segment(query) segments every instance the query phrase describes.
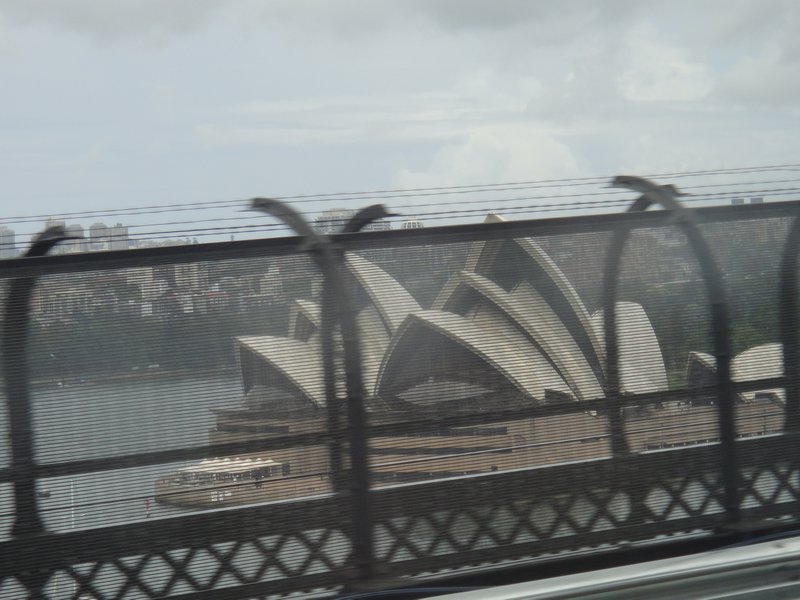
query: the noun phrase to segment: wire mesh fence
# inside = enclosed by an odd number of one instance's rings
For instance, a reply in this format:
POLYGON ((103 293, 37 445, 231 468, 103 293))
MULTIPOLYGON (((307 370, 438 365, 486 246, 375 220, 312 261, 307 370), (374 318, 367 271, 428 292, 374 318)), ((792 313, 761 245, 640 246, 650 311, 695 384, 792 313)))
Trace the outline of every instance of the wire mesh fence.
POLYGON ((5 260, 0 273, 7 301, 3 316, 4 438, 0 454, 0 598, 252 598, 298 593, 329 596, 354 587, 383 588, 484 565, 603 550, 683 534, 715 535, 732 528, 784 526, 797 510, 796 290, 796 201, 688 210, 675 203, 670 188, 644 188, 634 208, 660 203, 668 210, 515 222, 490 213, 483 224, 397 231, 368 231, 305 237, 5 260))

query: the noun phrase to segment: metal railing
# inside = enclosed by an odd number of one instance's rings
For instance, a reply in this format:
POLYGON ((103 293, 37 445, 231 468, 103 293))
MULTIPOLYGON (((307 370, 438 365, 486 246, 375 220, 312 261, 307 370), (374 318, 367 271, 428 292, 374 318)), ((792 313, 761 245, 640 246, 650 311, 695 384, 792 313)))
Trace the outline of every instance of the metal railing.
POLYGON ((285 207, 273 201, 257 200, 254 206, 286 221, 301 235, 291 238, 43 257, 64 233, 49 230, 24 258, 1 261, 0 273, 8 282, 2 346, 11 456, 8 466, 0 468, 0 483, 13 486, 13 522, 10 538, 0 542, 0 598, 46 598, 249 598, 296 592, 334 595, 346 590, 399 587, 524 560, 531 578, 588 551, 598 555, 645 544, 642 548, 666 547, 675 540, 730 540, 794 526, 800 500, 797 436, 800 419, 797 280, 800 202, 690 209, 680 204, 676 190, 633 178, 616 178, 615 184, 641 194, 627 213, 384 232, 358 231, 362 225, 385 214, 374 206, 358 216, 343 233, 329 238, 317 235, 285 207), (37 461, 27 343, 33 291, 39 278, 95 271, 226 260, 278 258, 308 251, 323 274, 321 344, 326 404, 325 429, 230 442, 56 461, 37 461), (605 326, 605 398, 572 403, 514 405, 442 415, 430 413, 370 423, 365 401, 358 326, 343 262, 345 252, 600 232, 608 235, 601 303, 605 326), (712 441, 648 452, 632 451, 625 409, 685 400, 699 390, 676 389, 631 395, 621 391, 616 307, 621 258, 632 231, 680 225, 698 262, 706 288, 715 368, 715 384, 703 391, 714 396, 717 428, 712 441), (42 520, 39 481, 184 461, 322 445, 328 449, 330 492, 312 497, 61 532, 48 531, 42 520), (375 486, 369 454, 370 440, 419 430, 541 420, 588 412, 606 420, 610 450, 587 458, 399 485, 375 486), (701 224, 791 218, 780 266, 780 289, 776 299, 784 374, 755 381, 732 382, 732 346, 724 277, 703 235, 701 224), (743 438, 736 426, 737 393, 776 388, 786 390, 783 431, 743 438), (66 596, 53 589, 54 577, 73 582, 66 596), (336 332, 341 332, 342 369, 335 360, 336 332), (653 204, 665 210, 643 212, 653 204))

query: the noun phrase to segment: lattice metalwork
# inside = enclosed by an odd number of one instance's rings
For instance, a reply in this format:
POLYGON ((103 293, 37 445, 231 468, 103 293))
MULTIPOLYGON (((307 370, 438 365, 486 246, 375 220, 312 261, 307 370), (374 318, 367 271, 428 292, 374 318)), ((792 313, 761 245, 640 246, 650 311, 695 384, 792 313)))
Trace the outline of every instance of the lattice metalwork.
POLYGON ((511 561, 551 559, 679 538, 683 533, 708 538, 792 525, 800 507, 797 286, 800 203, 690 210, 679 203, 674 189, 633 178, 617 178, 614 184, 640 194, 627 215, 509 223, 492 214, 480 227, 357 233, 386 210, 373 206, 356 215, 332 244, 279 202, 260 198, 253 206, 285 221, 306 239, 299 254, 297 239, 51 257, 41 256, 64 235, 50 230, 23 260, 1 261, 5 292, 3 362, 10 448, 0 450, 0 598, 256 598, 306 592, 332 596, 350 588, 382 588, 511 561), (773 264, 757 274, 775 308, 756 322, 780 337, 780 342, 739 323, 754 291, 737 262, 713 254, 728 225, 744 219, 742 239, 754 239, 773 264), (692 285, 691 324, 706 327, 703 337, 686 331, 666 337, 682 349, 659 348, 659 336, 681 310, 649 319, 670 290, 692 285), (659 267, 648 273, 648 246, 666 249, 659 267), (137 418, 136 427, 122 431, 114 423, 137 418), (682 276, 661 289, 658 276, 682 276), (208 371, 219 376, 206 386, 199 381, 208 371), (161 418, 166 426, 148 429, 146 421, 161 418), (729 302, 726 285, 744 294, 729 302), (702 347, 679 345, 688 335, 702 347), (644 213, 653 204, 666 211, 644 213))

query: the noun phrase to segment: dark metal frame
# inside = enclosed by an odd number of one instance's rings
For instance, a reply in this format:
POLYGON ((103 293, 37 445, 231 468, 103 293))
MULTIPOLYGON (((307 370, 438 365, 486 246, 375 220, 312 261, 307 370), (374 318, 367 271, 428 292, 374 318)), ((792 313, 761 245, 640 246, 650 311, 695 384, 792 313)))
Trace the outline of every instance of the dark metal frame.
POLYGON ((798 311, 800 307, 797 300, 798 268, 798 253, 800 253, 800 218, 795 217, 793 221, 786 240, 780 268, 780 282, 779 299, 782 309, 780 313, 780 332, 782 337, 784 368, 784 372, 787 379, 786 394, 786 430, 795 433, 800 432, 800 350, 798 346, 798 311))
POLYGON ((318 236, 286 206, 264 198, 253 205, 285 221, 302 237, 54 257, 42 256, 64 233, 51 231, 22 259, 0 261, 0 277, 12 278, 6 305, 3 342, 4 370, 11 427, 12 465, 0 471, 0 482, 12 482, 15 489, 15 523, 11 540, 0 542, 0 583, 16 577, 33 597, 45 597, 45 585, 54 569, 75 578, 80 592, 108 598, 92 579, 102 565, 113 565, 126 579, 119 598, 130 592, 149 597, 241 598, 319 588, 338 590, 343 586, 382 587, 400 584, 387 578, 432 574, 439 569, 469 571, 475 564, 536 557, 590 546, 607 547, 692 531, 704 531, 707 539, 731 540, 731 526, 756 532, 791 525, 800 507, 800 467, 797 456, 800 421, 800 354, 798 350, 797 256, 800 251, 800 202, 689 210, 678 203, 675 190, 633 178, 617 178, 615 184, 641 193, 627 214, 383 232, 357 232, 370 221, 387 215, 381 207, 368 207, 334 237, 318 236), (39 465, 33 451, 25 348, 29 295, 39 275, 217 259, 282 255, 299 249, 311 252, 323 274, 323 343, 329 431, 256 441, 39 465), (367 424, 357 329, 342 264, 345 250, 587 232, 613 232, 606 259, 604 286, 607 398, 576 405, 547 405, 454 416, 446 420, 427 415, 410 423, 367 424), (635 455, 627 451, 622 407, 647 405, 682 396, 675 392, 622 396, 619 383, 615 304, 620 259, 631 230, 678 223, 699 261, 708 292, 717 369, 716 392, 720 443, 635 455), (324 498, 227 510, 224 530, 207 514, 54 535, 44 530, 36 501, 36 480, 41 477, 74 474, 303 445, 329 443, 335 493, 324 498), (588 410, 608 411, 612 456, 603 459, 370 490, 367 439, 420 426, 456 426, 571 413, 588 410), (736 385, 730 381, 728 317, 721 275, 699 230, 698 223, 794 216, 781 265, 780 313, 784 356, 784 376, 736 385), (736 392, 782 386, 787 392, 785 434, 737 441, 734 418, 736 392), (340 326, 344 345, 346 399, 337 399, 332 335, 340 326), (172 569, 172 578, 157 590, 146 582, 147 563, 158 558, 172 569), (263 557, 262 569, 254 575, 243 574, 236 565, 236 554, 247 546, 263 557), (199 581, 193 573, 192 558, 203 551, 220 565, 210 581, 199 581), (301 566, 289 565, 280 552, 289 539, 309 550, 301 566), (760 476, 773 477, 778 491, 766 497, 756 483, 760 476), (685 498, 688 488, 706 490, 699 505, 685 498), (216 585, 224 574, 233 575, 239 583, 229 588, 216 585), (549 510, 553 521, 545 527, 535 514, 549 510), (323 571, 305 572, 312 559, 323 563, 323 571), (262 580, 268 568, 278 569, 280 577, 262 580), (88 574, 75 568, 82 563, 96 564, 88 574), (350 464, 345 468, 341 451, 347 444, 350 464), (189 595, 177 592, 179 582, 194 590, 189 595), (415 538, 420 527, 426 531, 424 545, 415 538), (667 503, 658 510, 652 502, 656 495, 667 503), (668 210, 644 213, 654 203, 668 210), (139 557, 135 567, 123 561, 123 557, 139 557))
MULTIPOLYGON (((684 206, 676 199, 677 191, 671 186, 658 186, 644 179, 621 175, 613 180, 612 186, 631 190, 642 194, 628 209, 629 213, 644 212, 650 205, 660 205, 672 212, 674 221, 681 227, 694 254, 698 261, 707 290, 711 314, 712 336, 717 367, 716 372, 719 425, 721 444, 723 480, 726 512, 731 523, 739 521, 739 491, 736 449, 735 412, 730 375, 731 347, 729 336, 729 320, 722 275, 700 230, 692 210, 684 206)), ((616 318, 617 285, 622 255, 630 230, 623 225, 615 233, 609 245, 604 278, 604 316, 607 370, 606 375, 613 454, 622 455, 628 452, 621 411, 616 318)))
MULTIPOLYGON (((367 421, 359 335, 355 315, 344 280, 344 251, 335 247, 326 236, 317 234, 296 211, 286 204, 274 199, 258 198, 252 201, 253 207, 281 219, 304 239, 323 275, 321 339, 329 433, 333 434, 329 444, 333 489, 340 493, 344 488, 344 472, 341 456, 341 402, 336 393, 336 371, 334 357, 334 331, 338 323, 341 330, 344 358, 347 417, 351 432, 347 439, 350 449, 350 469, 351 517, 354 579, 367 581, 375 575, 371 525, 371 508, 367 421)), ((342 233, 356 233, 375 220, 391 215, 380 205, 373 205, 360 210, 342 228, 342 233)))
MULTIPOLYGON (((3 372, 9 399, 8 409, 12 459, 11 464, 14 485, 15 511, 15 523, 12 529, 13 537, 26 537, 40 534, 44 529, 38 510, 36 492, 36 481, 28 476, 35 463, 33 437, 33 428, 30 401, 28 362, 26 358, 31 297, 36 283, 35 278, 20 278, 13 281, 9 289, 5 304, 5 314, 2 343, 3 372)), ((25 254, 26 258, 46 255, 58 242, 69 239, 62 227, 53 227, 45 231, 35 239, 25 254)))

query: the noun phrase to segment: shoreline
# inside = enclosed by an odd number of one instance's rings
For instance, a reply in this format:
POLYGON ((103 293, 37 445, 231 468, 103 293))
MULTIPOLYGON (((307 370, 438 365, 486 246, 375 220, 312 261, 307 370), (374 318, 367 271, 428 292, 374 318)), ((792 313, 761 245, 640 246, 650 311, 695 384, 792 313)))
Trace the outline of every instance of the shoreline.
MULTIPOLYGON (((186 378, 198 375, 198 371, 193 369, 165 370, 159 369, 150 370, 145 369, 137 371, 111 374, 104 374, 82 379, 74 377, 59 379, 53 378, 47 379, 31 380, 31 387, 35 388, 42 387, 73 387, 138 380, 157 380, 186 378)), ((228 374, 235 375, 239 373, 239 369, 233 365, 232 367, 222 367, 202 370, 202 377, 215 376, 228 374)), ((0 377, 0 384, 4 383, 0 377)))

